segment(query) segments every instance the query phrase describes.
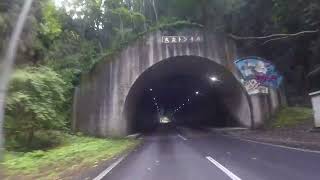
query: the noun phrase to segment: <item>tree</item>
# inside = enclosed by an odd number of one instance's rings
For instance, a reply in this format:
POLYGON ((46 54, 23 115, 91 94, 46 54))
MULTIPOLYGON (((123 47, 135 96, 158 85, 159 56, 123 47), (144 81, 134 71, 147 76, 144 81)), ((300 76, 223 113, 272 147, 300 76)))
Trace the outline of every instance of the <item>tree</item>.
POLYGON ((46 3, 43 3, 42 12, 42 17, 43 15, 41 22, 39 22, 40 30, 40 35, 48 39, 44 39, 47 41, 52 41, 57 38, 59 37, 62 32, 62 25, 59 18, 59 13, 54 4, 50 1, 46 3))
POLYGON ((7 100, 5 128, 7 134, 9 138, 18 136, 22 137, 26 137, 27 146, 31 144, 34 136, 34 133, 39 130, 62 129, 67 121, 66 122, 67 114, 65 113, 64 104, 67 101, 66 94, 71 86, 64 81, 58 74, 49 68, 45 67, 41 67, 37 68, 33 67, 20 69, 15 72, 9 87, 9 91, 7 100))

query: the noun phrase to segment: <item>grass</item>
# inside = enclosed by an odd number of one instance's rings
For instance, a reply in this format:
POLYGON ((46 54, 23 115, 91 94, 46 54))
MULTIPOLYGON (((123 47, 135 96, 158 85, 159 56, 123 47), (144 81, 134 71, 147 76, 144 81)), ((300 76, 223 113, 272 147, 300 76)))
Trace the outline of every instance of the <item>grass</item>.
POLYGON ((68 173, 99 164, 100 161, 105 161, 118 155, 129 149, 134 147, 138 144, 138 140, 120 139, 103 139, 79 136, 66 135, 65 142, 61 146, 45 151, 39 150, 25 153, 17 152, 7 152, 5 155, 5 159, 3 163, 5 170, 5 174, 8 179, 23 177, 23 179, 57 179, 63 175, 68 173))
POLYGON ((272 127, 277 128, 291 127, 305 122, 313 118, 313 112, 311 108, 299 107, 285 107, 287 108, 282 108, 277 114, 275 117, 275 121, 272 123, 272 127))

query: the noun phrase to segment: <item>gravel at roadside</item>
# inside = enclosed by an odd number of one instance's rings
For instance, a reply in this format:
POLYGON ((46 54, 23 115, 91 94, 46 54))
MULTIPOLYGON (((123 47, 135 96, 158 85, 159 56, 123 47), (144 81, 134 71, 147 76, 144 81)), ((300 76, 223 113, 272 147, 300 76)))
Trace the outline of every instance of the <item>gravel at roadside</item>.
POLYGON ((232 136, 239 138, 269 143, 288 146, 297 148, 301 148, 313 150, 320 150, 320 131, 313 129, 313 121, 309 121, 292 127, 282 128, 274 128, 254 130, 244 129, 235 129, 231 128, 223 129, 215 129, 212 131, 219 133, 232 136))

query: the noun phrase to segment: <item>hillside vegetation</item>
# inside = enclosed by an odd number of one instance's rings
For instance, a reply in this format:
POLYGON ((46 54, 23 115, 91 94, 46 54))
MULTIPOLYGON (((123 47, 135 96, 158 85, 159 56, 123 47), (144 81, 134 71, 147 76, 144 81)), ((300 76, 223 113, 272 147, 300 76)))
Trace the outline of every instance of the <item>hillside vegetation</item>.
MULTIPOLYGON (((32 157, 46 157, 42 151, 56 147, 56 153, 64 142, 57 132, 70 133, 70 125, 71 107, 74 88, 79 85, 81 74, 90 71, 93 66, 107 55, 112 53, 137 38, 144 33, 160 28, 178 28, 187 24, 203 28, 209 31, 223 33, 233 37, 241 51, 248 55, 259 55, 274 62, 285 77, 288 91, 289 103, 297 105, 305 103, 308 89, 307 74, 320 65, 320 37, 318 32, 302 35, 298 33, 306 30, 319 31, 320 4, 319 0, 228 0, 67 0, 63 1, 45 0, 38 0, 34 2, 21 38, 17 58, 16 69, 11 82, 7 99, 5 127, 6 137, 6 149, 11 152, 23 152, 27 163, 32 161, 32 157), (295 36, 285 35, 280 38, 247 38, 266 36, 273 34, 295 34, 299 34, 295 36)), ((3 55, 23 2, 19 0, 0 0, 0 51, 3 55)), ((279 122, 280 126, 294 120, 297 117, 283 117, 279 122)), ((18 164, 13 161, 7 161, 7 165, 18 164)), ((92 140, 100 144, 100 140, 92 140)))

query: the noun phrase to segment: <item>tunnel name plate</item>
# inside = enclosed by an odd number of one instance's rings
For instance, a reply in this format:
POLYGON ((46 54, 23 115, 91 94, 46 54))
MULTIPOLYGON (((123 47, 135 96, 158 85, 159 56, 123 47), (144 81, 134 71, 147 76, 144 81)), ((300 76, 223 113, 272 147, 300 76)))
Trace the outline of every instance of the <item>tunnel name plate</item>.
POLYGON ((165 44, 169 44, 186 43, 196 43, 204 41, 202 40, 204 39, 200 36, 162 36, 161 42, 165 44))

